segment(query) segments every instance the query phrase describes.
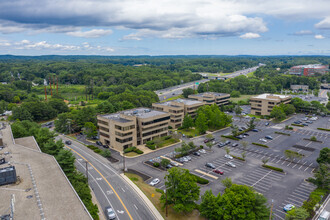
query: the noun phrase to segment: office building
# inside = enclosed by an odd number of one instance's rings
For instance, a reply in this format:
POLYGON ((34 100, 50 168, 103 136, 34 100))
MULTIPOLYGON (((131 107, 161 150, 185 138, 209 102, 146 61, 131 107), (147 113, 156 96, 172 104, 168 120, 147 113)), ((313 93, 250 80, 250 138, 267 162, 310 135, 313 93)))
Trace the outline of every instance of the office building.
POLYGON ((293 90, 295 92, 308 92, 309 86, 307 85, 292 85, 290 86, 291 90, 293 90))
POLYGON ((317 64, 310 64, 308 65, 304 65, 294 66, 290 68, 289 73, 289 74, 293 75, 306 76, 312 76, 316 74, 314 73, 318 73, 322 75, 327 74, 325 73, 329 72, 329 66, 325 65, 317 64))
POLYGON ((219 106, 228 104, 229 102, 230 94, 223 93, 209 92, 204 92, 206 93, 195 94, 189 95, 188 98, 200 101, 200 102, 204 102, 209 105, 215 104, 219 106))
POLYGON ((283 104, 287 104, 291 102, 291 96, 284 95, 268 94, 260 94, 262 95, 255 96, 250 98, 251 110, 251 114, 256 115, 270 115, 271 112, 274 106, 283 103, 283 104))
POLYGON ((97 116, 100 136, 100 141, 104 144, 108 145, 113 148, 119 151, 123 151, 122 150, 132 146, 142 145, 156 137, 160 137, 168 135, 168 128, 170 120, 170 115, 169 113, 151 109, 147 108, 138 108, 134 109, 128 110, 111 114, 101 115, 97 116))
POLYGON ((152 103, 153 109, 170 113, 170 120, 169 125, 173 128, 177 128, 181 126, 185 115, 188 114, 192 117, 195 117, 197 113, 196 112, 198 108, 204 105, 204 103, 203 102, 190 99, 176 99, 178 100, 169 101, 161 103, 152 103))

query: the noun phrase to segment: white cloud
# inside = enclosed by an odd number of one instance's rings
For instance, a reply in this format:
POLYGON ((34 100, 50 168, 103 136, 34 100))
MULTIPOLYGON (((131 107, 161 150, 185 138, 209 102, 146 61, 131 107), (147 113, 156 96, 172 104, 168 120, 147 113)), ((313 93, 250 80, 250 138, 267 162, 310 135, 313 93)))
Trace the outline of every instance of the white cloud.
POLYGON ((321 29, 330 29, 330 17, 327 17, 325 18, 321 21, 319 23, 315 24, 315 27, 321 29))
POLYGON ((242 35, 241 34, 240 38, 245 39, 254 39, 262 37, 258 34, 256 33, 247 33, 242 35))
POLYGON ((112 31, 111 30, 97 29, 91 29, 93 30, 82 32, 84 31, 67 32, 66 34, 71 36, 87 38, 96 38, 108 35, 112 33, 112 31))
POLYGON ((303 30, 293 33, 293 35, 300 36, 309 35, 313 35, 313 32, 309 30, 303 30))
POLYGON ((322 35, 315 35, 314 38, 317 39, 323 39, 326 38, 322 35))

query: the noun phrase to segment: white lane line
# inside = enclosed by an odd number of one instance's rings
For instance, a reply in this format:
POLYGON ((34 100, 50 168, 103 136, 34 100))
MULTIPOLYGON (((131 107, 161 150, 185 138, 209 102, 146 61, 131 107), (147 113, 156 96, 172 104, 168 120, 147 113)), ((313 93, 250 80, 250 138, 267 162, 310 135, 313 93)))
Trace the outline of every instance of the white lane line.
MULTIPOLYGON (((272 213, 278 218, 282 220, 283 220, 285 219, 281 217, 274 212, 272 213)), ((276 210, 278 211, 277 208, 276 210)))
POLYGON ((314 163, 312 163, 303 171, 305 171, 314 163))
POLYGON ((306 160, 305 163, 302 164, 298 169, 300 170, 303 166, 304 165, 308 162, 306 160))
POLYGON ((252 187, 263 179, 269 174, 273 171, 270 171, 267 173, 260 179, 254 184, 253 183, 252 187))
POLYGON ((137 206, 134 204, 132 205, 138 210, 137 206))

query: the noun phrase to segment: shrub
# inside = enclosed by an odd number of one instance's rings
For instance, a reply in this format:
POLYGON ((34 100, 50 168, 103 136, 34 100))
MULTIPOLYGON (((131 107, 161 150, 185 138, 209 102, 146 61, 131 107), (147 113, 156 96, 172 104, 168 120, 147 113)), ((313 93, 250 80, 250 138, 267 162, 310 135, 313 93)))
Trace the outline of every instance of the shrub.
POLYGON ((290 136, 291 134, 286 133, 282 132, 275 131, 274 133, 279 134, 290 136))
POLYGON ((252 144, 266 148, 270 148, 268 146, 263 144, 252 142, 252 144))
POLYGON ((164 140, 168 140, 172 138, 172 136, 168 135, 170 136, 166 136, 165 135, 164 140))
POLYGON ((317 138, 314 136, 313 136, 309 139, 312 141, 317 141, 317 138))
POLYGON ((203 185, 207 184, 210 182, 208 180, 200 177, 193 174, 189 174, 194 177, 195 177, 196 182, 203 185))
POLYGON ((229 135, 221 135, 221 137, 230 138, 228 139, 237 140, 238 142, 239 139, 233 136, 229 135))
POLYGON ((319 203, 326 194, 328 192, 324 189, 318 188, 311 192, 311 193, 308 200, 303 202, 303 203, 302 207, 305 208, 310 215, 311 217, 313 214, 315 205, 319 203))
POLYGON ((246 160, 242 158, 234 155, 230 155, 234 158, 240 160, 244 161, 246 160))
POLYGON ((160 165, 160 163, 156 162, 154 162, 153 165, 155 167, 159 167, 160 165))
POLYGON ((134 181, 138 181, 138 178, 136 177, 131 177, 130 180, 134 181))
POLYGON ((129 147, 125 149, 124 148, 124 153, 128 153, 134 151, 135 151, 136 147, 129 147))
POLYGON ((293 126, 304 127, 304 125, 296 124, 290 124, 293 126))
POLYGON ((163 194, 165 192, 161 189, 156 188, 155 191, 160 193, 163 194))
POLYGON ((271 169, 276 171, 283 172, 284 172, 283 169, 280 168, 267 165, 263 164, 265 165, 262 165, 263 167, 271 169))
POLYGON ((153 140, 149 141, 148 142, 147 140, 146 145, 151 145, 155 144, 153 140))
POLYGON ((316 128, 319 130, 330 131, 330 129, 322 128, 316 128))
POLYGON ((141 151, 143 150, 137 149, 133 151, 136 152, 138 154, 143 154, 145 152, 141 151))
POLYGON ((289 150, 285 150, 285 152, 295 154, 293 155, 300 156, 306 156, 303 154, 301 154, 295 151, 289 150))
POLYGON ((168 126, 168 129, 173 129, 172 126, 168 126))
POLYGON ((155 144, 151 145, 146 145, 149 149, 154 150, 156 149, 155 144))
POLYGON ((93 150, 94 152, 100 154, 102 151, 100 149, 97 149, 93 150))
POLYGON ((200 145, 200 149, 203 149, 205 147, 202 145, 200 145))
POLYGON ((188 138, 192 138, 194 136, 192 135, 187 135, 188 138))

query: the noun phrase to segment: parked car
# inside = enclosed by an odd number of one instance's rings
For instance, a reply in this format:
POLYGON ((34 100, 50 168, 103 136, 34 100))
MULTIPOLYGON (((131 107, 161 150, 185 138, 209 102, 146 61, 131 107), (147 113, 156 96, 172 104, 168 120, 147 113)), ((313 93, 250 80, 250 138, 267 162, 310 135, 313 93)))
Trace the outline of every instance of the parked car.
POLYGON ((320 214, 320 215, 318 219, 319 220, 329 220, 330 218, 330 212, 329 212, 325 210, 320 214))
POLYGON ((212 138, 210 139, 206 139, 205 138, 204 143, 208 143, 208 142, 216 140, 214 139, 216 138, 212 138))
POLYGON ((106 215, 109 220, 115 219, 116 218, 116 214, 115 213, 111 207, 107 207, 105 210, 106 215))
POLYGON ((229 161, 229 162, 226 163, 226 165, 231 167, 236 168, 236 165, 229 161))
POLYGON ((193 153, 193 155, 198 156, 200 156, 200 153, 197 151, 193 153))
POLYGON ((102 146, 102 143, 100 141, 96 141, 96 144, 100 146, 102 146))
POLYGON ((295 208, 295 206, 291 204, 288 204, 284 206, 283 209, 286 213, 287 212, 295 208))
POLYGON ((183 158, 177 158, 176 161, 180 163, 184 163, 185 162, 183 158))
POLYGON ((226 153, 225 158, 229 159, 233 159, 233 157, 231 155, 227 154, 226 153))
POLYGON ((157 185, 160 181, 158 178, 156 178, 154 179, 150 182, 151 187, 152 186, 153 186, 157 185))
POLYGON ((220 148, 225 146, 225 143, 219 143, 217 146, 220 148))
POLYGON ((109 148, 109 145, 103 145, 104 148, 109 148))
POLYGON ((298 121, 295 121, 292 123, 296 124, 300 124, 302 122, 298 121))
POLYGON ((166 169, 169 169, 173 167, 171 164, 168 164, 166 167, 166 169))
POLYGON ((214 169, 213 172, 219 174, 223 175, 224 173, 224 172, 217 169, 214 169))
POLYGON ((247 133, 245 133, 242 135, 249 136, 249 134, 247 133))
POLYGON ((237 129, 240 131, 243 131, 243 129, 241 128, 237 129))
POLYGON ((215 169, 215 166, 211 163, 206 163, 205 166, 210 168, 215 169))
POLYGON ((200 149, 199 152, 203 154, 207 153, 206 152, 204 149, 200 149))
POLYGON ((244 130, 248 129, 247 128, 243 126, 241 128, 244 130))
POLYGON ((306 121, 309 119, 306 117, 301 120, 306 121))
POLYGON ((273 137, 268 135, 264 137, 267 139, 273 140, 273 137))
POLYGON ((227 145, 231 143, 231 142, 227 140, 226 142, 225 140, 225 145, 227 145))
POLYGON ((169 163, 173 166, 178 167, 179 164, 174 161, 172 161, 169 163))
POLYGON ((311 121, 306 121, 306 123, 310 124, 314 123, 311 121))
POLYGON ((189 156, 184 157, 189 160, 187 161, 191 161, 192 158, 189 156))
POLYGON ((182 157, 182 159, 184 162, 188 162, 189 161, 187 157, 182 157))
POLYGON ((253 132, 258 132, 260 130, 256 129, 252 129, 253 132))
POLYGON ((269 124, 269 122, 267 122, 266 121, 265 126, 268 126, 269 124))
POLYGON ((238 146, 238 143, 234 143, 233 142, 232 147, 234 147, 238 146))
POLYGON ((240 135, 236 136, 236 138, 241 139, 243 139, 243 135, 240 135))
POLYGON ((306 123, 302 123, 303 126, 308 126, 308 124, 306 123))
POLYGON ((266 139, 262 138, 260 139, 259 140, 259 141, 267 143, 266 142, 268 141, 266 139))
POLYGON ((68 140, 64 142, 66 143, 64 144, 71 145, 72 143, 72 142, 68 140))

